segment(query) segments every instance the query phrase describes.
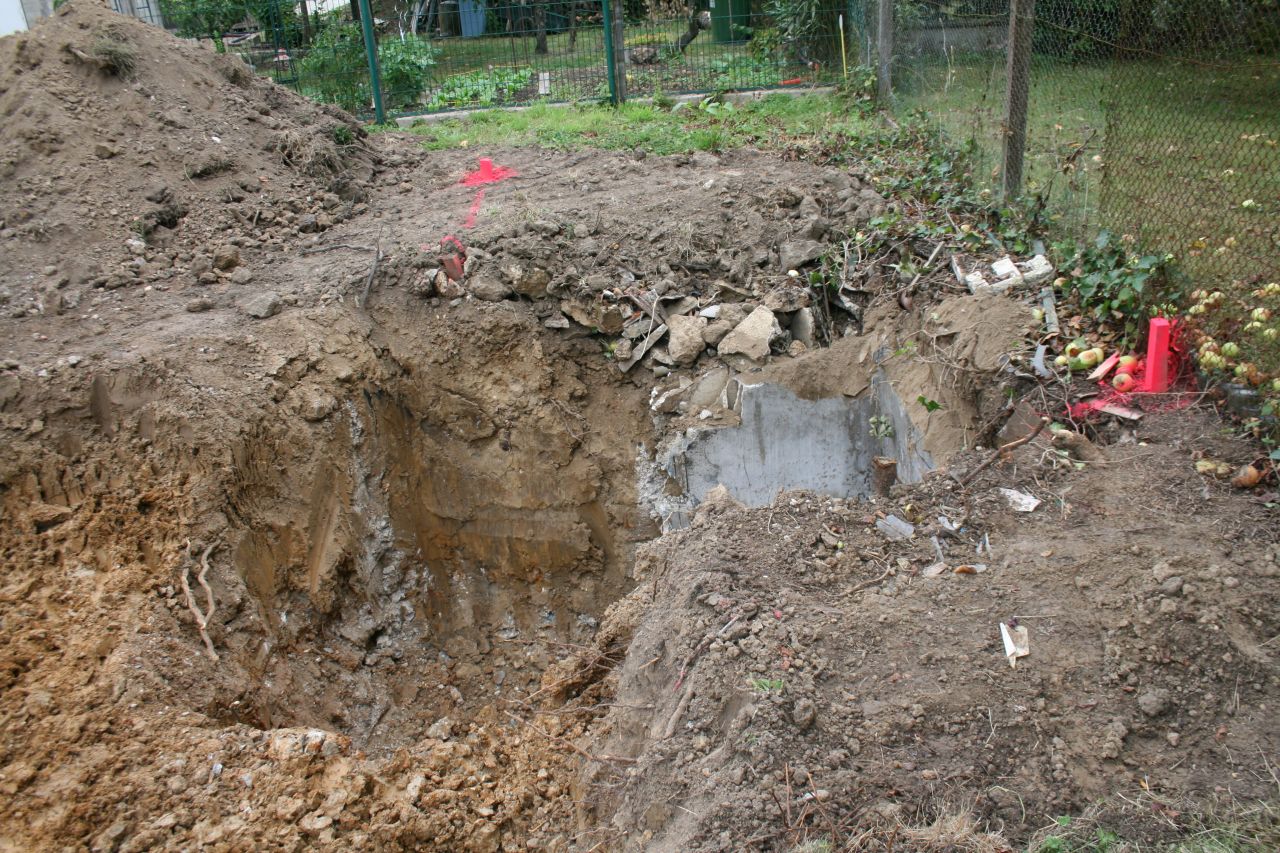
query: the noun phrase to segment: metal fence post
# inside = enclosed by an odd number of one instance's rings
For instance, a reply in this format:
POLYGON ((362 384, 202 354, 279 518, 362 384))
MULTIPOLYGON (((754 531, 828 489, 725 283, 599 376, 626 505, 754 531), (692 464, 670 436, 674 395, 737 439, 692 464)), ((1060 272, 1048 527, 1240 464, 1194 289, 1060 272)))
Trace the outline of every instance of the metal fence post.
POLYGON ((626 94, 624 39, 624 12, 621 7, 621 0, 602 0, 603 9, 604 42, 610 97, 610 102, 616 105, 625 102, 626 94))
POLYGON ((1007 73, 1002 160, 1002 194, 1007 203, 1020 195, 1022 189, 1024 156, 1026 146, 1030 67, 1035 8, 1035 0, 1010 0, 1007 73))
POLYGON ((617 81, 617 73, 614 38, 612 5, 610 0, 602 0, 603 22, 603 34, 610 102, 615 105, 619 104, 617 81))
POLYGON ((877 100, 885 107, 889 106, 892 94, 891 64, 893 51, 894 31, 893 0, 878 0, 877 43, 877 100))
POLYGON ((377 53, 377 46, 374 30, 373 18, 370 8, 369 0, 359 0, 360 17, 373 95, 375 118, 378 124, 385 124, 386 118, 382 96, 380 71, 377 53))

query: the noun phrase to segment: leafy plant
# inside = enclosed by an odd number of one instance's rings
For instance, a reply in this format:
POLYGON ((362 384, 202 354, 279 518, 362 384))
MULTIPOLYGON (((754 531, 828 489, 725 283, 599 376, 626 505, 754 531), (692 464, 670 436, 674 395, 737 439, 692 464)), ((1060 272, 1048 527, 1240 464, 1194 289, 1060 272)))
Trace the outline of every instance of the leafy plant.
POLYGON ((488 70, 483 70, 447 77, 426 104, 429 109, 440 109, 488 106, 510 100, 513 94, 529 85, 533 78, 534 70, 530 68, 495 68, 488 70))
POLYGON ((405 36, 398 39, 387 39, 378 45, 378 57, 383 86, 387 94, 388 105, 394 107, 407 107, 417 103, 430 78, 431 70, 435 65, 439 51, 425 39, 412 36, 405 36))
MULTIPOLYGON (((320 99, 334 103, 352 112, 366 111, 372 99, 372 88, 369 82, 368 61, 362 33, 357 25, 343 23, 334 16, 315 40, 311 49, 299 65, 300 78, 320 99)), ((417 104, 428 82, 439 51, 425 39, 406 36, 398 39, 387 39, 378 45, 378 58, 387 106, 402 108, 417 104)))
POLYGON ((1123 331, 1124 343, 1129 344, 1140 338, 1148 319, 1177 298, 1171 275, 1171 255, 1140 254, 1133 250, 1131 239, 1117 238, 1104 229, 1091 245, 1078 245, 1066 266, 1070 271, 1061 285, 1067 293, 1076 295, 1081 309, 1092 313, 1096 319, 1123 331))
POLYGON ((888 417, 883 415, 874 415, 869 418, 869 434, 874 438, 881 439, 892 438, 895 434, 894 426, 888 417))
POLYGON ((930 413, 940 410, 944 408, 941 404, 934 400, 928 398, 921 394, 916 400, 930 413))
POLYGON ((160 11, 166 24, 176 29, 179 35, 189 38, 208 38, 213 40, 215 48, 219 53, 225 52, 222 36, 230 30, 245 17, 247 11, 244 4, 235 0, 159 0, 160 11))

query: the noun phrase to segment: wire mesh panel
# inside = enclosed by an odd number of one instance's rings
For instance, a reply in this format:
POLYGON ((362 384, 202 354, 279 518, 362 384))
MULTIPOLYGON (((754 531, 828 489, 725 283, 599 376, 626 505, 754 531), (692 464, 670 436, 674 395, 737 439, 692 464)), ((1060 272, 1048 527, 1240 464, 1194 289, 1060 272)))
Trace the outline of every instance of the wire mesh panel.
MULTIPOLYGON (((1036 0, 1028 101, 1025 194, 1038 198, 1048 219, 1061 234, 1087 238, 1104 227, 1178 256, 1193 275, 1219 278, 1278 274, 1280 264, 1280 7, 1244 0, 1163 0, 1147 3, 1100 0, 1036 0)), ((978 181, 994 193, 1000 184, 1010 0, 898 0, 894 96, 900 109, 916 110, 971 153, 978 181)))
POLYGON ((706 0, 691 8, 679 3, 628 3, 620 65, 628 97, 808 86, 840 82, 863 65, 866 46, 862 4, 821 0, 706 0))

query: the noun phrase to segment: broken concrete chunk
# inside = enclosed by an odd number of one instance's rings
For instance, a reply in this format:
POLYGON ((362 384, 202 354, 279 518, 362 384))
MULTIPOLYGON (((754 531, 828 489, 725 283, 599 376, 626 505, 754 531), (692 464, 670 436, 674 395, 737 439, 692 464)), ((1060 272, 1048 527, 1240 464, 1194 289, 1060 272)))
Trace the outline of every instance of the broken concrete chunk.
POLYGON ((650 349, 667 334, 668 327, 664 324, 657 327, 641 341, 634 345, 631 357, 627 360, 618 362, 620 370, 625 373, 641 360, 650 349))
POLYGON ((792 317, 789 328, 793 340, 801 343, 808 349, 814 348, 816 344, 814 336, 815 325, 812 308, 804 307, 796 311, 792 317))
POLYGON ((778 287, 766 294, 763 302, 764 306, 777 313, 789 313, 809 305, 811 301, 810 291, 805 287, 792 286, 788 284, 778 287))
POLYGON ((595 300, 577 299, 567 299, 560 302, 561 311, 572 320, 580 325, 597 330, 608 335, 617 335, 622 331, 625 321, 621 308, 614 304, 610 304, 595 300))
POLYGON ((715 307, 719 309, 715 316, 703 331, 703 339, 708 345, 718 346, 723 339, 748 316, 748 307, 738 303, 727 303, 715 307))
POLYGON ((693 364, 705 347, 703 333, 708 321, 702 317, 676 315, 670 317, 668 321, 669 334, 668 349, 671 358, 677 365, 686 366, 693 364))
POLYGON ((793 269, 798 269, 822 256, 827 249, 824 245, 814 240, 803 239, 784 242, 780 245, 779 250, 780 266, 783 273, 793 269))
POLYGON ((765 306, 759 306, 731 332, 723 338, 718 346, 718 352, 722 355, 741 354, 756 362, 762 361, 769 355, 771 342, 781 334, 781 329, 773 312, 765 306))

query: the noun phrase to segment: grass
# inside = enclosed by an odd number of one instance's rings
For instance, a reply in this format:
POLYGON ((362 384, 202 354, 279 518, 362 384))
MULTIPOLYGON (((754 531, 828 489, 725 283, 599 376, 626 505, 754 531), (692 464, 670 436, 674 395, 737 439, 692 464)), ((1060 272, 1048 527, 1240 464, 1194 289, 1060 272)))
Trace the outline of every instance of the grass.
POLYGON ((428 150, 444 150, 467 147, 534 145, 557 149, 598 148, 613 150, 641 150, 660 155, 733 149, 746 146, 780 147, 800 138, 813 145, 872 134, 877 125, 848 98, 838 95, 790 96, 778 93, 737 107, 710 102, 674 110, 657 105, 629 103, 616 108, 594 105, 563 107, 539 105, 524 110, 475 113, 472 117, 420 124, 413 129, 428 150))
MULTIPOLYGON (((1045 195, 1050 218, 1060 233, 1083 237, 1099 226, 1136 236, 1141 244, 1177 255, 1191 276, 1220 279, 1253 275, 1280 276, 1280 237, 1273 223, 1280 214, 1280 98, 1280 66, 1247 59, 1207 68, 1164 62, 1068 62, 1037 56, 1032 68, 1026 173, 1027 193, 1045 195)), ((992 187, 998 184, 1004 78, 1002 57, 973 55, 948 62, 918 62, 903 69, 901 106, 918 111, 954 141, 968 146, 979 164, 978 177, 992 187)))

